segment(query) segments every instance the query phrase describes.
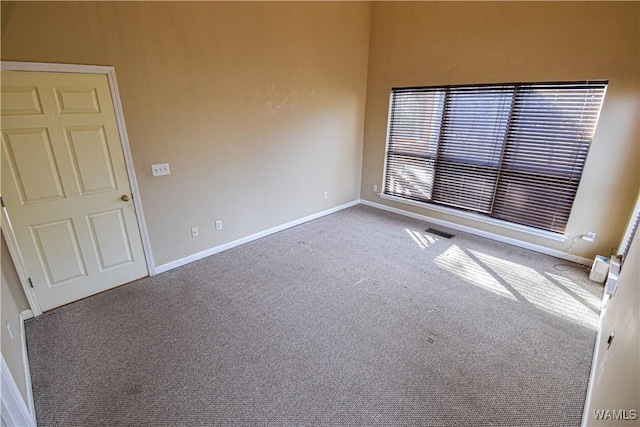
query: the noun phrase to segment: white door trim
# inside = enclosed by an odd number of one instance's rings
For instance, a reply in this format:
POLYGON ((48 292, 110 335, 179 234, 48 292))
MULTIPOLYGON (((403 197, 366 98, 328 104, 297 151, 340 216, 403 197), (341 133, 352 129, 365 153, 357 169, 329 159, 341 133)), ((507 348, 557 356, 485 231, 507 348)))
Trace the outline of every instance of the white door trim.
POLYGON ((4 357, 0 354, 0 374, 1 382, 0 387, 2 388, 1 401, 1 413, 2 421, 8 426, 36 426, 35 419, 27 406, 5 361, 4 357))
POLYGON ((1 225, 2 233, 4 237, 24 292, 31 309, 35 316, 42 314, 42 310, 35 293, 29 282, 29 276, 21 254, 6 208, 3 205, 2 210, 1 225))
MULTIPOLYGON (((148 275, 154 275, 154 263, 139 191, 123 114, 114 67, 89 65, 1 61, 0 66, 1 70, 16 71, 53 72, 92 74, 101 74, 107 76, 110 88, 119 133, 136 215, 146 261, 148 275)), ((43 314, 33 290, 28 283, 28 277, 17 243, 6 214, 5 209, 3 209, 2 221, 3 231, 6 227, 5 237, 7 241, 13 261, 19 274, 26 295, 35 316, 43 314), (22 269, 24 276, 20 275, 22 269)))

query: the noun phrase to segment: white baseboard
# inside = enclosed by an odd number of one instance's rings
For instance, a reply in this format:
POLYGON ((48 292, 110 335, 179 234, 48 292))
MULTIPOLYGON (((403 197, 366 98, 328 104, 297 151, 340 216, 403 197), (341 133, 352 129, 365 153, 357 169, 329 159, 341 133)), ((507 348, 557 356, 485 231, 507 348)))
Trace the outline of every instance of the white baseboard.
POLYGON ((33 392, 30 372, 30 368, 27 349, 26 336, 24 324, 24 321, 34 317, 33 311, 29 309, 19 313, 20 319, 20 331, 23 354, 23 369, 25 377, 26 390, 28 399, 27 403, 28 407, 34 421, 36 420, 35 407, 33 396, 33 392))
POLYGON ((34 314, 32 310, 31 309, 27 309, 27 310, 22 311, 21 310, 20 315, 23 321, 26 320, 30 319, 34 317, 34 314))
POLYGON ((313 220, 359 204, 361 200, 356 200, 324 211, 322 211, 263 231, 242 238, 219 246, 214 247, 168 263, 158 266, 154 268, 154 274, 159 274, 179 267, 201 259, 258 239, 313 220))
POLYGON ((600 316, 598 329, 597 330, 592 361, 589 379, 587 392, 583 409, 581 427, 587 427, 592 408, 591 403, 593 392, 595 385, 595 381, 599 363, 601 358, 600 352, 603 326, 607 303, 611 296, 605 292, 602 299, 600 316))
POLYGON ((35 420, 24 401, 12 375, 2 355, 1 357, 0 377, 0 386, 2 391, 1 396, 1 416, 3 424, 8 427, 19 426, 36 426, 35 420))
POLYGON ((366 200, 361 200, 360 203, 368 206, 420 220, 443 226, 478 236, 487 238, 530 250, 585 265, 591 266, 594 260, 564 252, 512 238, 462 225, 451 222, 430 217, 426 215, 419 214, 388 206, 366 200))
POLYGON ((356 205, 361 204, 436 224, 444 226, 478 236, 487 238, 563 259, 591 266, 593 260, 538 245, 473 228, 415 213, 365 200, 356 200, 351 202, 274 227, 242 238, 231 242, 208 249, 168 263, 154 267, 153 274, 159 274, 177 268, 190 263, 252 241, 307 222, 339 211, 356 205))

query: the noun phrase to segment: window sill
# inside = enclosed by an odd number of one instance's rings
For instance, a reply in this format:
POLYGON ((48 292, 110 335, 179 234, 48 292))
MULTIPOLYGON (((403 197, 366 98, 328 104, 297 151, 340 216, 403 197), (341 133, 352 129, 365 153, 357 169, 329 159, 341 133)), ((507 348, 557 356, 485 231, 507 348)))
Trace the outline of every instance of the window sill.
POLYGON ((523 233, 556 241, 563 242, 567 241, 569 237, 565 235, 512 223, 505 221, 465 211, 455 209, 433 204, 423 203, 381 193, 380 192, 379 197, 386 200, 410 205, 443 213, 464 219, 471 220, 523 233))

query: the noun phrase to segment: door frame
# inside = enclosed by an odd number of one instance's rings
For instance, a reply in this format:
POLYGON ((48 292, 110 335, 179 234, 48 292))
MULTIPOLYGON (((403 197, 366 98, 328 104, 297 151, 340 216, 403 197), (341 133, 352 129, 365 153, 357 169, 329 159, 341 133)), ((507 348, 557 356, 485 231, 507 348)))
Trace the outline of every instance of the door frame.
MULTIPOLYGON (((7 71, 54 72, 63 73, 90 74, 106 75, 108 80, 118 128, 125 164, 134 205, 138 228, 141 237, 148 276, 154 275, 154 263, 139 191, 121 104, 114 67, 110 66, 25 62, 0 61, 0 70, 7 71)), ((6 208, 3 205, 1 222, 3 233, 22 286, 35 317, 43 313, 34 291, 29 282, 29 276, 23 260, 22 254, 16 240, 6 208)))

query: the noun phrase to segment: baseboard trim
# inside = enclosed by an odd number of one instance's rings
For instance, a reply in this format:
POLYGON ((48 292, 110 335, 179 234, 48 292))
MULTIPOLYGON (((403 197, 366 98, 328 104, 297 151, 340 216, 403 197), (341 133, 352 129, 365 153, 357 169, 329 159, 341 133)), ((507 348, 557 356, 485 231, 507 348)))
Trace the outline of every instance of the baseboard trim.
POLYGON ((154 268, 154 274, 159 274, 182 266, 204 258, 261 238, 284 230, 325 216, 345 209, 360 204, 361 201, 359 199, 348 203, 289 222, 242 238, 225 244, 214 247, 162 265, 158 266, 154 268))
POLYGON ((34 421, 36 421, 35 407, 33 393, 28 354, 26 339, 26 335, 24 323, 25 321, 34 317, 32 310, 28 309, 19 313, 20 321, 20 326, 21 340, 23 355, 23 369, 25 377, 25 381, 27 389, 28 401, 27 400, 28 408, 34 421))
POLYGON ((415 213, 373 202, 366 200, 360 199, 323 211, 259 232, 228 243, 211 248, 171 262, 157 266, 153 270, 153 274, 159 274, 224 251, 258 239, 339 211, 356 205, 361 204, 394 213, 440 225, 482 237, 498 241, 558 258, 590 266, 593 260, 531 243, 489 232, 420 214, 415 213))
POLYGON ((22 311, 19 313, 23 321, 26 320, 28 320, 34 317, 34 314, 32 310, 31 309, 27 309, 27 310, 22 311))
POLYGON ((542 246, 530 243, 520 240, 481 230, 420 214, 415 213, 373 202, 366 200, 360 200, 361 204, 420 220, 447 227, 478 236, 487 238, 548 255, 558 258, 590 266, 594 260, 542 246))
POLYGON ((602 299, 600 316, 598 329, 597 329, 593 355, 589 378, 587 393, 585 399, 581 424, 581 427, 586 427, 589 423, 589 418, 591 414, 591 404, 593 392, 595 385, 595 380, 598 369, 598 363, 600 360, 600 353, 603 325, 608 303, 610 296, 605 292, 602 299))
POLYGON ((5 361, 4 357, 0 354, 1 359, 0 376, 0 385, 2 390, 1 397, 1 417, 4 425, 11 426, 36 426, 35 420, 32 416, 23 399, 12 375, 5 361))

